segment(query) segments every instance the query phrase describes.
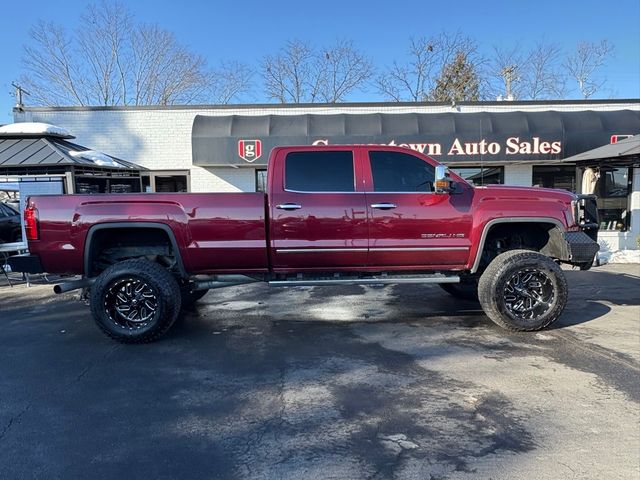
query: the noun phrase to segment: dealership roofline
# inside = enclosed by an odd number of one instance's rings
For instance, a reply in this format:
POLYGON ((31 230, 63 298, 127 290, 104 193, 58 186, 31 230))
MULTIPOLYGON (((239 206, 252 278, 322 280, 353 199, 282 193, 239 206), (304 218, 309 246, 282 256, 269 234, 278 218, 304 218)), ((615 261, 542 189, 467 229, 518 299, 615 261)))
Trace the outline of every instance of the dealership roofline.
POLYGON ((490 110, 511 110, 520 107, 525 110, 546 107, 545 109, 563 109, 568 107, 609 106, 623 105, 628 106, 635 106, 640 110, 640 98, 633 99, 559 100, 547 101, 532 100, 524 101, 485 101, 445 102, 365 102, 343 103, 274 103, 252 104, 226 104, 222 105, 208 104, 186 105, 155 105, 133 106, 82 106, 14 107, 14 113, 25 112, 78 111, 134 111, 157 110, 246 110, 269 109, 308 109, 349 108, 433 108, 440 109, 448 107, 452 109, 467 107, 477 112, 478 108, 486 107, 490 110))

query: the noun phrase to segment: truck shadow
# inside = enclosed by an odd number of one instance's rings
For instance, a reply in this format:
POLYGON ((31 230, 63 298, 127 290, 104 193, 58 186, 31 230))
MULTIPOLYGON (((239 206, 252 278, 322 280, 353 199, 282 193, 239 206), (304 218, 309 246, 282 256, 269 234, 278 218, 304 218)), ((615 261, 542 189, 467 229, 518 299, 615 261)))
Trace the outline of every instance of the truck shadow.
MULTIPOLYGON (((487 327, 499 329, 484 314, 478 302, 454 298, 435 285, 400 285, 381 287, 346 286, 338 287, 302 287, 282 289, 267 287, 263 285, 252 285, 231 290, 212 291, 204 297, 202 305, 195 307, 206 314, 215 315, 224 310, 230 315, 240 311, 247 316, 258 316, 265 320, 276 321, 374 322, 422 322, 432 324, 446 323, 465 328, 487 327)), ((613 306, 640 306, 640 277, 620 271, 595 269, 591 271, 565 270, 569 288, 569 296, 566 309, 560 319, 550 329, 559 329, 589 322, 598 319, 611 312, 613 306)))

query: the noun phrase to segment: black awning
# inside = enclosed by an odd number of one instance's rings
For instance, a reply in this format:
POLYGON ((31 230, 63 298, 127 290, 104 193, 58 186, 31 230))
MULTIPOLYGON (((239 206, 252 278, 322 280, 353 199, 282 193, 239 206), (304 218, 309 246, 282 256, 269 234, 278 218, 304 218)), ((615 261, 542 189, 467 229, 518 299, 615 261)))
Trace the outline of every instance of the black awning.
POLYGON ((621 165, 640 165, 640 135, 636 135, 612 144, 608 144, 591 150, 586 151, 565 159, 566 162, 574 162, 581 165, 594 165, 603 163, 621 165))
POLYGON ((486 112, 335 114, 274 115, 257 116, 243 115, 208 116, 196 115, 192 131, 192 156, 194 166, 221 166, 266 165, 270 149, 277 146, 292 145, 382 144, 405 146, 424 153, 446 163, 457 164, 488 162, 557 161, 609 142, 612 135, 626 135, 640 133, 640 111, 633 110, 564 112, 552 111, 528 112, 517 111, 496 113, 486 112))

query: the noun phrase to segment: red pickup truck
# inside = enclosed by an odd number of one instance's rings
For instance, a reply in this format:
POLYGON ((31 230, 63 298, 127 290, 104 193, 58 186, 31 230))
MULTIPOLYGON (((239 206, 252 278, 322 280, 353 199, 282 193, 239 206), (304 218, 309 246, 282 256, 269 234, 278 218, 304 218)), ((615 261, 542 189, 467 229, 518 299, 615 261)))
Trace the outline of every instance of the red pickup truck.
POLYGON ((24 214, 30 254, 10 258, 9 264, 14 271, 78 274, 83 278, 54 286, 57 293, 84 287, 89 297, 92 313, 99 327, 114 340, 131 343, 154 341, 167 331, 175 321, 182 306, 197 301, 208 289, 259 281, 278 286, 366 284, 436 283, 455 296, 478 299, 486 314, 496 323, 511 330, 527 331, 541 329, 560 317, 567 299, 567 284, 559 263, 589 268, 597 251, 597 212, 594 198, 576 196, 566 191, 502 186, 474 187, 426 155, 398 147, 352 145, 348 146, 277 147, 271 153, 268 169, 268 193, 70 195, 29 197, 24 214))

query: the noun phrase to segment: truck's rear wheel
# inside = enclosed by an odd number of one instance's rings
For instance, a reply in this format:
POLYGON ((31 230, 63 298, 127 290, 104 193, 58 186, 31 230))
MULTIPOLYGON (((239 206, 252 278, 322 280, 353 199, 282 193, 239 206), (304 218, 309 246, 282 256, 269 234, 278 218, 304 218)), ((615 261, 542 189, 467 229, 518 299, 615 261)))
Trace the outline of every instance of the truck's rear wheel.
POLYGON ((91 288, 91 311, 98 326, 107 336, 124 343, 147 343, 160 338, 174 323, 180 310, 181 296, 177 281, 167 270, 155 263, 145 260, 133 259, 116 263, 102 272, 91 288))
POLYGON ((560 316, 566 305, 568 288, 565 277, 561 269, 553 260, 538 252, 523 250, 512 250, 499 255, 491 262, 480 278, 478 288, 479 300, 483 309, 489 318, 501 327, 515 331, 532 331, 541 329, 551 324, 560 316))

